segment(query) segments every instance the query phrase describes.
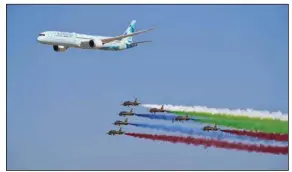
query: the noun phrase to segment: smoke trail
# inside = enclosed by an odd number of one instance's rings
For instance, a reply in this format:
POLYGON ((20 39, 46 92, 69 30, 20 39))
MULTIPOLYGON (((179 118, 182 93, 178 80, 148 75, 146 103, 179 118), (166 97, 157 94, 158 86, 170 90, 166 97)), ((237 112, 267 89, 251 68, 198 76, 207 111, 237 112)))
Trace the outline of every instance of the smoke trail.
POLYGON ((216 117, 212 117, 208 119, 202 119, 198 120, 199 122, 211 124, 215 124, 229 127, 233 128, 258 131, 269 133, 288 133, 289 130, 288 125, 289 127, 288 122, 280 121, 281 122, 273 121, 266 121, 248 120, 240 119, 234 120, 226 118, 216 117))
MULTIPOLYGON (((192 135, 202 136, 210 138, 214 138, 219 140, 228 139, 237 140, 243 142, 255 142, 265 144, 278 144, 273 141, 263 141, 253 137, 244 136, 240 136, 232 134, 222 132, 218 131, 210 131, 208 132, 203 130, 199 128, 188 128, 177 125, 172 125, 170 126, 158 124, 154 124, 136 123, 129 123, 129 125, 132 125, 138 127, 148 128, 152 129, 161 130, 169 132, 177 132, 192 135)), ((284 143, 279 143, 282 144, 284 143)))
POLYGON ((167 120, 171 120, 177 116, 173 115, 164 115, 154 114, 156 115, 150 114, 135 114, 136 116, 143 117, 151 119, 156 119, 167 120))
POLYGON ((126 135, 134 137, 147 139, 165 141, 175 143, 182 143, 196 145, 203 145, 205 148, 213 146, 219 148, 232 149, 239 150, 243 150, 251 152, 271 153, 274 154, 288 154, 288 146, 283 147, 279 146, 271 146, 257 145, 249 144, 235 143, 217 140, 209 139, 205 139, 189 137, 177 136, 161 135, 157 135, 138 133, 128 133, 124 134, 126 135))
POLYGON ((241 130, 219 130, 227 133, 228 133, 240 135, 255 137, 262 139, 269 140, 284 141, 288 141, 288 134, 284 134, 270 133, 256 132, 241 130))
MULTIPOLYGON (((193 113, 188 113, 190 117, 191 116, 195 116, 195 118, 190 118, 194 121, 203 123, 214 124, 225 126, 233 128, 249 130, 254 130, 269 133, 288 133, 288 122, 286 121, 272 120, 266 120, 264 121, 260 119, 252 119, 244 117, 234 117, 230 116, 226 117, 210 115, 209 116, 205 114, 199 113, 195 113, 191 112, 193 113)), ((148 114, 135 114, 136 116, 150 118, 150 119, 154 119, 171 120, 177 116, 174 115, 162 115, 156 114, 158 115, 148 114)), ((178 115, 187 115, 184 113, 178 113, 178 115)))
POLYGON ((244 121, 255 122, 271 122, 276 123, 287 124, 288 122, 289 121, 285 121, 277 119, 262 118, 254 117, 253 118, 246 116, 229 115, 223 114, 213 114, 205 112, 192 112, 174 111, 170 111, 168 112, 173 114, 180 115, 185 115, 187 114, 192 116, 201 117, 209 118, 224 119, 240 121, 244 121))
MULTIPOLYGON (((276 112, 261 111, 250 109, 243 110, 241 109, 236 109, 218 108, 209 108, 205 106, 191 106, 193 107, 185 106, 180 106, 168 105, 164 105, 164 109, 166 110, 173 111, 194 112, 203 112, 208 113, 214 115, 227 115, 246 116, 251 117, 266 118, 277 119, 285 121, 289 120, 288 119, 288 114, 284 114, 281 112, 280 111, 276 112)), ((160 108, 161 105, 151 104, 142 104, 141 106, 148 108, 160 108)))
MULTIPOLYGON (((135 114, 136 116, 143 117, 151 119, 156 119, 167 120, 171 120, 177 116, 173 115, 161 115, 157 114, 153 115, 154 114, 135 114)), ((190 120, 196 120, 198 119, 192 118, 190 116, 190 120)))

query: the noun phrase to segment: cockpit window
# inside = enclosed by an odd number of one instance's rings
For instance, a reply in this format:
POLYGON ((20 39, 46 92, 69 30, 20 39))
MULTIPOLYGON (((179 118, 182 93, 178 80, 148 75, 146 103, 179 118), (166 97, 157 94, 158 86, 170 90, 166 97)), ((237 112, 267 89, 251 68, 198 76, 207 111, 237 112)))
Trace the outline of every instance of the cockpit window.
POLYGON ((39 36, 45 36, 45 34, 41 34, 43 33, 39 34, 39 36))

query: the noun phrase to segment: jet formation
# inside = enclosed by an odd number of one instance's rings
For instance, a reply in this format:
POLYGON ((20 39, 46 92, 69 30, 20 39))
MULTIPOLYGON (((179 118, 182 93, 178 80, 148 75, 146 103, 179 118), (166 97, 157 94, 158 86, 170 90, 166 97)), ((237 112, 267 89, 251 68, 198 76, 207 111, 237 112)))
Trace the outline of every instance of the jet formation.
MULTIPOLYGON (((191 120, 195 120, 191 118, 190 118, 188 114, 185 115, 187 116, 177 116, 173 118, 172 119, 172 123, 177 122, 182 122, 191 120)), ((137 98, 135 98, 134 101, 125 101, 120 105, 123 106, 129 107, 132 106, 138 106, 142 104, 140 101, 139 103, 137 98)), ((168 111, 164 109, 164 105, 162 105, 161 108, 150 108, 149 111, 151 113, 154 115, 159 112, 163 112, 161 113, 168 112, 168 111)), ((135 114, 133 109, 132 107, 130 111, 122 111, 117 115, 125 117, 128 116, 134 116, 135 114)), ((128 119, 127 117, 124 121, 118 120, 113 123, 113 125, 119 126, 124 126, 129 125, 128 119)), ((106 134, 111 135, 122 135, 126 133, 124 132, 121 127, 119 130, 111 130, 106 134)), ((218 129, 216 123, 214 127, 210 126, 205 126, 201 129, 204 131, 208 131, 207 132, 212 131, 216 131, 220 130, 218 129)))
MULTIPOLYGON (((137 101, 139 100, 136 97, 134 101, 123 101, 125 102, 121 103, 121 106, 128 106, 126 107, 135 106, 139 106, 141 103, 137 101)), ((130 111, 123 111, 119 112, 119 114, 117 115, 125 117, 128 116, 134 116, 135 114, 133 110, 133 109, 132 107, 130 111)), ((113 123, 113 125, 121 126, 122 125, 126 125, 130 124, 128 122, 128 118, 126 118, 125 121, 118 120, 113 123)), ((117 131, 115 130, 111 130, 107 133, 110 135, 113 135, 117 134, 117 131)), ((126 133, 121 131, 121 127, 118 133, 120 135, 126 133)))

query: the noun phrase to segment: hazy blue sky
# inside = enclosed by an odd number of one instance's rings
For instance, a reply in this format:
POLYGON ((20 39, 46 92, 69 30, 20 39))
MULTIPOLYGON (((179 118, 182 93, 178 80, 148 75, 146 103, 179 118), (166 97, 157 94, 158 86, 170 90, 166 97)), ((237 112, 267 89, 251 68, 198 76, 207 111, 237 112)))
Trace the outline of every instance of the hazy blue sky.
MULTIPOLYGON (((109 129, 117 129, 112 124, 115 120, 122 119, 117 116, 117 112, 128 109, 118 106, 124 100, 131 99, 135 96, 145 103, 162 103, 182 105, 205 105, 210 107, 237 108, 251 108, 263 110, 288 112, 288 6, 206 6, 202 5, 194 6, 163 6, 130 5, 116 6, 108 5, 76 6, 9 6, 7 13, 8 44, 7 52, 8 112, 7 116, 8 140, 8 169, 56 169, 90 169, 94 170, 111 169, 169 169, 191 169, 204 170, 235 169, 239 170, 250 169, 288 169, 288 156, 281 156, 233 151, 213 148, 207 149, 187 145, 158 142, 133 138, 128 136, 112 137, 105 134, 109 129), (134 38, 135 41, 154 40, 152 43, 121 52, 116 52, 70 49, 64 53, 55 53, 52 47, 40 44, 35 40, 41 31, 54 30, 111 36, 121 35, 132 19, 137 20, 137 30, 159 25, 161 28, 134 38)), ((158 133, 156 131, 128 126, 124 130, 133 132, 158 133)), ((154 121, 133 117, 129 121, 168 123, 163 121, 154 121)), ((136 112, 145 112, 144 108, 136 108, 136 112)))

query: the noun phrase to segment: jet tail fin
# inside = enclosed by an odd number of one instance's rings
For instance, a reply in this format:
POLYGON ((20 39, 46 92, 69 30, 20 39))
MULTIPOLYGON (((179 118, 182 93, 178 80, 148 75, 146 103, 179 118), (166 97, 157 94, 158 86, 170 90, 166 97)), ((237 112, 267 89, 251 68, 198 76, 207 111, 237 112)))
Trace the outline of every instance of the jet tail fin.
MULTIPOLYGON (((131 22, 125 31, 123 35, 127 35, 131 34, 135 32, 136 22, 136 20, 132 20, 131 22)), ((129 37, 123 38, 122 41, 124 41, 128 43, 131 43, 133 41, 133 37, 131 36, 129 37)))
POLYGON ((128 122, 128 118, 126 118, 125 120, 126 124, 128 122))
POLYGON ((136 20, 132 20, 129 25, 125 31, 123 35, 127 35, 133 33, 134 33, 136 25, 136 20))

